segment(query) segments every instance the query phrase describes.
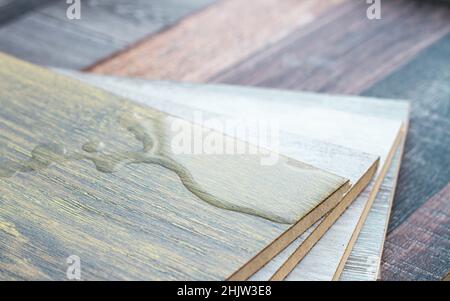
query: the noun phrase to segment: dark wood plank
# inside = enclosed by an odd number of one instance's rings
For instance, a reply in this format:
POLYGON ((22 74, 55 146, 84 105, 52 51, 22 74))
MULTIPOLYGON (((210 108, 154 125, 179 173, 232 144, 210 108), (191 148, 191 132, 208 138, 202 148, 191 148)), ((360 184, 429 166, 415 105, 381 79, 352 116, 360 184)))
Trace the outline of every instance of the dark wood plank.
POLYGON ((393 0, 382 3, 382 20, 370 20, 366 18, 367 1, 350 1, 328 12, 307 26, 301 28, 287 37, 282 41, 221 72, 217 75, 212 77, 211 81, 215 82, 290 89, 298 89, 331 93, 358 94, 408 61, 415 55, 450 31, 450 10, 435 5, 406 0, 393 0))
POLYGON ((382 262, 381 278, 385 280, 440 280, 444 279, 450 269, 450 182, 446 187, 426 202, 398 227, 388 235, 382 262))
POLYGON ((82 69, 117 52, 122 50, 141 39, 177 22, 181 18, 198 10, 217 0, 165 0, 149 1, 145 0, 133 1, 99 1, 89 0, 82 1, 81 12, 81 20, 69 20, 66 16, 66 10, 68 6, 65 1, 59 1, 27 14, 21 18, 7 24, 0 28, 0 51, 12 54, 20 58, 44 65, 77 69, 82 69))
POLYGON ((419 207, 427 200, 443 188, 450 180, 450 85, 450 34, 422 53, 410 63, 362 94, 369 96, 396 98, 411 100, 411 119, 404 157, 400 173, 392 215, 388 232, 399 226, 419 207))

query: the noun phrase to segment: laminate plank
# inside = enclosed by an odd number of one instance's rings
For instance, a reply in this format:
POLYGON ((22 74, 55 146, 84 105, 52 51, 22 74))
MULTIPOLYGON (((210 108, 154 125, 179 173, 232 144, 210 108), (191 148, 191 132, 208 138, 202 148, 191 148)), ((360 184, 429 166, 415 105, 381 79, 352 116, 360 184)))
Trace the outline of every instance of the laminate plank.
POLYGON ((438 281, 444 279, 450 269, 450 183, 439 192, 427 201, 396 229, 389 233, 385 247, 381 276, 382 280, 411 280, 433 280, 438 281))
POLYGON ((282 0, 251 0, 247 1, 231 0, 225 0, 189 18, 185 19, 176 26, 118 55, 114 59, 105 61, 92 67, 89 71, 105 74, 127 75, 145 77, 149 79, 200 81, 205 81, 218 72, 242 60, 257 51, 279 41, 295 29, 313 21, 322 13, 345 0, 306 0, 302 1, 282 0))
POLYGON ((291 33, 283 40, 266 48, 237 64, 231 66, 226 70, 217 70, 217 74, 209 80, 218 83, 236 84, 331 93, 350 94, 359 94, 406 63, 422 50, 450 32, 450 8, 444 6, 416 1, 396 0, 382 3, 382 20, 370 20, 366 18, 367 1, 348 1, 322 15, 313 22, 291 33))
POLYGON ((411 99, 411 119, 409 135, 406 144, 405 153, 400 175, 391 219, 388 232, 391 232, 398 227, 428 199, 441 190, 450 180, 450 157, 446 154, 450 153, 450 105, 448 97, 450 90, 448 83, 450 79, 450 34, 422 53, 407 65, 368 90, 363 94, 378 97, 387 97, 411 99))
POLYGON ((212 4, 216 0, 192 0, 122 1, 88 0, 81 3, 81 20, 69 20, 66 16, 67 5, 65 1, 58 1, 29 13, 18 19, 5 25, 0 28, 0 50, 26 60, 43 65, 79 69, 85 68, 116 53, 137 42, 141 39, 172 25, 185 16, 212 4))
MULTIPOLYGON (((171 147, 175 134, 171 129, 174 124, 194 126, 188 122, 113 95, 2 54, 0 58, 0 103, 2 107, 0 115, 2 157, 0 164, 0 236, 0 275, 2 279, 65 279, 66 257, 76 253, 83 261, 84 279, 225 279, 245 263, 258 258, 257 253, 293 228, 312 224, 337 204, 349 187, 348 181, 341 177, 280 155, 275 163, 265 167, 260 160, 271 152, 261 152, 237 155, 174 153, 171 147)), ((223 135, 226 144, 235 143, 234 139, 223 135)), ((192 131, 207 130, 195 125, 192 131)))
MULTIPOLYGON (((257 112, 263 108, 273 116, 278 113, 282 115, 286 123, 280 125, 280 129, 299 133, 304 133, 301 126, 290 120, 300 120, 307 125, 309 131, 317 137, 320 131, 308 125, 308 118, 303 118, 304 109, 310 114, 309 106, 329 110, 341 110, 347 112, 389 118, 393 120, 404 120, 407 115, 407 106, 400 102, 395 102, 323 95, 241 87, 235 87, 216 85, 197 85, 182 83, 153 82, 137 79, 109 77, 75 73, 70 73, 70 75, 123 96, 128 97, 136 101, 145 103, 189 120, 193 120, 192 110, 202 110, 213 111, 217 114, 227 116, 245 116, 246 112, 257 112)), ((345 237, 341 234, 345 231, 349 242, 360 215, 368 201, 373 185, 364 192, 338 221, 339 226, 328 234, 328 243, 323 244, 327 247, 322 247, 321 257, 314 261, 312 266, 322 265, 331 261, 323 258, 335 257, 334 270, 328 273, 328 280, 332 279, 341 257, 337 255, 336 246, 343 254, 345 249, 345 237), (324 248, 330 252, 325 256, 324 248)), ((298 144, 292 143, 295 138, 282 132, 280 136, 280 147, 281 153, 288 154, 293 157, 298 156, 307 162, 313 158, 310 153, 314 150, 305 143, 306 136, 300 136, 302 140, 298 144)), ((318 224, 312 227, 284 251, 284 257, 279 255, 269 263, 273 268, 265 267, 251 279, 256 280, 268 280, 274 271, 273 266, 279 267, 294 250, 317 228, 318 224)), ((348 163, 337 167, 336 160, 346 162, 345 156, 335 160, 320 160, 317 164, 324 164, 319 166, 325 169, 332 167, 334 172, 345 174, 348 170, 348 163)), ((315 272, 323 274, 319 277, 325 278, 323 271, 331 268, 322 269, 314 268, 304 273, 305 279, 311 280, 315 272)), ((352 138, 350 132, 343 135, 332 135, 336 137, 348 137, 340 140, 340 143, 348 143, 349 139, 357 140, 356 136, 352 138)), ((339 153, 346 153, 341 149, 335 149, 331 152, 323 151, 322 157, 326 158, 328 152, 334 156, 339 153)), ((316 118, 322 126, 327 122, 321 119, 320 114, 313 114, 312 118, 316 118)), ((361 147, 364 143, 357 142, 352 145, 361 147)), ((339 127, 336 122, 331 122, 335 126, 339 127)), ((373 144, 379 145, 384 143, 377 142, 373 144)), ((377 196, 376 203, 381 202, 377 196)), ((383 237, 384 227, 380 234, 383 237)), ((394 143, 385 141, 385 144, 394 143)), ((385 150, 390 150, 388 145, 385 150)), ((364 128, 361 124, 358 128, 364 128)), ((392 140, 396 139, 394 134, 392 140)), ((339 130, 345 132, 343 128, 339 130)))

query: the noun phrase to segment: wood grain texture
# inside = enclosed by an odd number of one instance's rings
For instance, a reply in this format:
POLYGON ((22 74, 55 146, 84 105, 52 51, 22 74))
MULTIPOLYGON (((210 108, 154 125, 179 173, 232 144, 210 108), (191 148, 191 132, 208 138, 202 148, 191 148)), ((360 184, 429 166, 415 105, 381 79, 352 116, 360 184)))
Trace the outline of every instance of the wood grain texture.
POLYGON ((447 274, 450 269, 450 183, 426 202, 417 210, 403 223, 389 234, 386 242, 381 273, 381 279, 386 280, 442 280, 447 274))
MULTIPOLYGON (((161 110, 192 120, 192 109, 210 110, 225 116, 244 116, 247 112, 265 109, 274 116, 278 113, 284 112, 283 117, 286 122, 280 127, 282 130, 300 133, 303 127, 291 120, 297 119, 307 123, 307 118, 297 118, 303 115, 302 111, 312 106, 326 111, 335 110, 381 117, 399 121, 404 120, 408 114, 408 106, 400 102, 382 101, 374 99, 364 99, 353 97, 344 97, 261 89, 215 85, 197 85, 182 83, 154 82, 137 79, 107 77, 76 73, 68 73, 72 76, 136 101, 148 104, 161 110), (259 109, 255 108, 252 104, 257 105, 259 109)), ((343 242, 350 240, 359 217, 366 206, 373 187, 373 183, 351 206, 330 230, 320 242, 320 248, 316 248, 308 256, 314 259, 307 265, 312 268, 302 271, 302 279, 327 279, 331 280, 340 261, 340 256, 335 254, 344 254, 346 244, 343 242)), ((332 147, 333 151, 320 150, 321 157, 326 159, 314 160, 314 149, 304 141, 308 139, 303 136, 301 143, 293 143, 296 137, 282 132, 280 136, 280 149, 282 153, 289 154, 294 158, 302 158, 306 162, 316 162, 317 166, 326 169, 331 167, 333 171, 343 175, 347 175, 350 162, 343 165, 337 165, 333 157, 340 161, 346 162, 346 156, 337 159, 336 154, 345 154, 345 149, 332 147)), ((250 279, 255 280, 267 280, 282 265, 289 255, 309 237, 319 225, 319 223, 312 227, 250 279)), ((333 135, 337 137, 349 137, 341 139, 339 143, 351 143, 347 140, 352 137, 349 128, 345 135, 333 135)), ((320 136, 320 130, 309 127, 309 131, 316 136, 320 136)), ((377 236, 383 236, 386 219, 378 221, 384 225, 377 236)), ((326 128, 325 121, 320 119, 320 114, 313 116, 326 128)), ((388 139, 383 143, 379 141, 374 144, 392 144, 395 137, 394 133, 391 143, 388 139)), ((348 176, 355 183, 353 177, 358 174, 353 171, 348 176)), ((370 143, 365 141, 367 149, 371 149, 370 143)), ((317 240, 317 235, 314 239, 310 238, 308 242, 311 246, 311 241, 317 240)), ((354 146, 365 144, 352 142, 354 146)), ((209 112, 209 116, 220 117, 209 112)), ((353 136, 354 140, 361 136, 353 136)), ((377 195, 376 203, 380 202, 377 195)), ((384 149, 389 151, 389 146, 384 149)), ((360 128, 364 126, 361 122, 360 128)), ((380 124, 381 120, 375 123, 380 124)), ((340 130, 345 131, 341 126, 340 130)))
POLYGON ((373 21, 366 18, 367 1, 349 1, 323 15, 312 23, 293 32, 282 41, 263 50, 258 53, 212 78, 213 82, 280 88, 332 93, 357 94, 369 87, 407 62, 419 52, 436 41, 450 31, 450 9, 418 1, 394 0, 382 4, 382 19, 373 21))
POLYGON ((93 72, 107 74, 141 76, 151 79, 201 81, 205 81, 218 72, 238 62, 257 51, 279 41, 296 28, 312 21, 324 11, 333 7, 344 0, 306 0, 302 1, 288 0, 252 0, 248 1, 232 0, 225 0, 190 18, 185 19, 176 26, 120 54, 113 59, 101 63, 88 70, 93 72))
POLYGON ((69 20, 66 16, 67 5, 65 1, 55 1, 50 5, 43 7, 9 23, 0 28, 0 51, 12 54, 23 59, 42 65, 80 69, 87 67, 121 50, 145 37, 161 30, 175 23, 183 17, 205 7, 216 0, 136 0, 132 1, 84 0, 81 6, 81 20, 69 20))
POLYGON ((237 156, 176 154, 170 152, 170 128, 174 117, 134 103, 7 56, 0 55, 1 110, 0 114, 2 157, 0 167, 0 181, 2 189, 0 216, 0 271, 1 279, 65 279, 65 258, 76 253, 83 261, 84 279, 224 279, 291 227, 304 223, 313 223, 339 202, 348 187, 346 179, 281 156, 275 165, 263 167, 257 159, 260 155, 241 155, 237 156), (267 207, 280 201, 284 205, 267 207), (234 186, 227 193, 227 184, 234 186), (91 143, 95 137, 101 141, 91 143))
POLYGON ((450 153, 450 134, 449 127, 450 105, 448 98, 450 91, 449 83, 450 79, 450 34, 422 53, 411 62, 364 93, 366 95, 381 97, 397 97, 411 99, 411 119, 409 135, 406 144, 404 160, 400 174, 389 230, 390 232, 400 225, 418 208, 428 199, 441 190, 450 180, 450 157, 446 154, 450 153))
POLYGON ((0 0, 0 25, 10 22, 22 15, 27 13, 32 10, 48 4, 52 2, 56 2, 56 0, 0 0))

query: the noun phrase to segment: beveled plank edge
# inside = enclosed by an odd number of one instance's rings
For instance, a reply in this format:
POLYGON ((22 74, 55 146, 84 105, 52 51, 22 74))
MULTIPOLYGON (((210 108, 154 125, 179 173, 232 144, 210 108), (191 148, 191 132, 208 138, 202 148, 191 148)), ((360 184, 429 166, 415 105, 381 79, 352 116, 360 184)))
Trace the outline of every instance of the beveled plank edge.
POLYGON ((240 268, 227 278, 228 281, 245 281, 270 261, 273 257, 277 255, 291 243, 300 235, 306 231, 310 227, 339 204, 342 201, 345 194, 350 191, 351 185, 349 181, 347 181, 324 201, 317 206, 301 219, 278 237, 240 268))
POLYGON ((319 225, 307 238, 276 272, 270 279, 270 281, 280 281, 285 279, 295 268, 298 264, 309 252, 328 230, 354 201, 357 197, 370 183, 377 171, 379 163, 379 158, 368 170, 363 176, 352 188, 345 196, 342 202, 337 205, 324 219, 319 225))
MULTIPOLYGON (((285 279, 295 268, 298 264, 308 253, 319 240, 344 212, 362 190, 362 188, 354 198, 350 198, 335 208, 322 222, 314 231, 290 257, 286 261, 275 273, 270 280, 280 281, 285 279)), ((363 213, 358 222, 356 229, 359 227, 362 228, 363 223, 361 220, 365 221, 365 217, 366 217, 380 188, 386 174, 389 169, 390 165, 398 147, 399 143, 403 136, 400 128, 399 131, 386 159, 379 174, 376 179, 368 200, 365 206, 363 213), (367 213, 364 215, 367 210, 367 213)), ((356 233, 352 233, 352 239, 354 239, 352 246, 356 240, 360 230, 356 233)), ((342 270, 349 255, 349 253, 346 258, 341 257, 342 266, 342 270)), ((336 280, 336 272, 332 279, 332 280, 336 280)), ((370 183, 371 177, 365 187, 370 183)))
POLYGON ((390 199, 389 210, 384 230, 383 236, 384 238, 382 242, 380 255, 377 261, 376 270, 376 274, 375 272, 376 277, 377 278, 373 280, 379 280, 381 275, 381 263, 384 250, 384 247, 387 235, 388 227, 392 210, 392 208, 396 191, 398 179, 400 173, 400 169, 405 149, 408 130, 408 126, 406 126, 404 130, 404 137, 401 146, 400 153, 400 157, 397 168, 398 169, 393 186, 394 187, 391 193, 390 199))
MULTIPOLYGON (((386 162, 382 168, 381 173, 375 184, 374 188, 370 194, 369 199, 365 206, 362 214, 355 229, 337 268, 332 280, 338 281, 345 267, 345 265, 350 255, 362 229, 372 206, 380 189, 384 179, 391 166, 394 156, 399 149, 402 155, 403 153, 407 131, 407 127, 404 123, 388 155, 386 162)), ((400 158, 397 169, 394 186, 395 187, 401 162, 401 158, 400 158)), ((395 188, 394 189, 391 193, 390 200, 390 208, 391 208, 395 192, 395 188)), ((377 270, 376 274, 378 274, 381 260, 381 253, 377 265, 377 270)), ((384 237, 386 234, 389 217, 388 215, 384 231, 384 237)))

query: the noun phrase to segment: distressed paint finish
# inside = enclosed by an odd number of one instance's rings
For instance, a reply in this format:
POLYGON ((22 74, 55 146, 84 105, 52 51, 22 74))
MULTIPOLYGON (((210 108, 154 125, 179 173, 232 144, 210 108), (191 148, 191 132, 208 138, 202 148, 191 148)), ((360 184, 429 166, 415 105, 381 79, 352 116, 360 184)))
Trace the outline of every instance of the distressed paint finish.
POLYGON ((152 152, 154 147, 164 149, 165 139, 170 139, 170 135, 156 124, 145 126, 141 124, 135 125, 136 115, 151 123, 171 116, 134 103, 7 56, 0 55, 1 110, 0 115, 2 161, 0 211, 0 278, 5 279, 65 279, 66 259, 70 255, 77 255, 82 259, 83 279, 225 279, 290 227, 261 214, 243 213, 212 203, 201 188, 191 189, 185 181, 186 170, 178 174, 180 168, 160 163, 161 156, 169 157, 191 173, 192 178, 205 190, 220 200, 233 201, 233 209, 254 204, 253 210, 261 210, 273 204, 272 213, 287 219, 296 218, 302 223, 313 223, 339 202, 348 186, 343 178, 294 161, 294 167, 287 164, 293 160, 282 156, 277 164, 264 167, 254 160, 257 156, 244 155, 235 157, 175 155, 160 151, 152 152), (307 201, 310 188, 315 186, 320 196, 307 201), (104 153, 99 143, 84 144, 94 137, 104 142, 104 153), (50 142, 63 145, 66 151, 48 146, 50 142), (120 164, 124 154, 128 155, 126 164, 120 164), (38 151, 29 152, 37 145, 43 145, 38 151), (153 131, 153 136, 147 137, 147 129, 153 131), (301 180, 308 179, 308 183, 299 186, 301 180), (247 193, 241 196, 234 194, 240 191, 247 193), (15 167, 18 173, 9 173, 15 167), (110 160, 118 165, 109 166, 110 160), (281 200, 287 207, 279 206, 281 200), (140 155, 144 151, 149 157, 140 155), (21 161, 24 167, 17 167, 21 161))

